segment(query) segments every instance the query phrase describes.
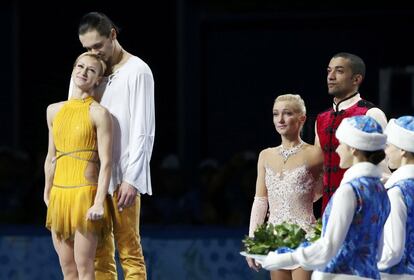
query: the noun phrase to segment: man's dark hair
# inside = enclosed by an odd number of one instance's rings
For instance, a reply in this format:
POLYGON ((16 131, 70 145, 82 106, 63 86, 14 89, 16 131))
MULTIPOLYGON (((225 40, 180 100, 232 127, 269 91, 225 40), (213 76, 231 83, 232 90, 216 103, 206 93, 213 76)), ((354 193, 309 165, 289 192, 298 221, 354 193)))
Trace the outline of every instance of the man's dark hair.
POLYGON ((334 55, 333 58, 337 58, 340 57, 349 60, 351 69, 353 74, 358 74, 362 75, 363 79, 365 77, 366 69, 366 68, 364 61, 358 56, 350 53, 342 52, 341 52, 334 55))
POLYGON ((104 36, 109 37, 112 29, 115 29, 116 33, 120 33, 118 28, 105 14, 98 12, 91 12, 86 14, 81 18, 78 29, 78 35, 82 35, 90 31, 95 30, 102 36, 104 36))

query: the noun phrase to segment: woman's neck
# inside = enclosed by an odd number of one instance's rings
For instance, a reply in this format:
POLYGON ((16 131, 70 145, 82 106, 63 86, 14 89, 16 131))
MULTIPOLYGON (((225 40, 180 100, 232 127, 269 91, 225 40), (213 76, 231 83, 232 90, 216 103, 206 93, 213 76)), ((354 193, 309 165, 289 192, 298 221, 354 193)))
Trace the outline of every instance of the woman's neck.
POLYGON ((352 165, 354 165, 358 163, 367 162, 369 161, 365 158, 358 157, 354 156, 352 163, 352 165))
POLYGON ((82 91, 80 88, 76 88, 76 86, 73 90, 73 92, 71 96, 71 99, 84 99, 89 97, 92 96, 89 92, 82 91))
POLYGON ((283 136, 281 137, 282 141, 281 145, 285 148, 291 148, 296 146, 303 142, 303 141, 299 136, 291 137, 283 136))

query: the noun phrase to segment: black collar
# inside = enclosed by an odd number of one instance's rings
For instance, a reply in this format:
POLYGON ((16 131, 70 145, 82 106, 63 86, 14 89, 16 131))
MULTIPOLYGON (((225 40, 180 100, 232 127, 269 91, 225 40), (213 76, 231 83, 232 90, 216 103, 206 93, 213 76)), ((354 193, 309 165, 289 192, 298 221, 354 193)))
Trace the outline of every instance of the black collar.
POLYGON ((334 111, 338 112, 339 110, 339 105, 343 102, 352 98, 358 94, 359 93, 358 91, 353 94, 342 100, 336 104, 335 101, 333 102, 335 106, 335 108, 336 110, 334 111))

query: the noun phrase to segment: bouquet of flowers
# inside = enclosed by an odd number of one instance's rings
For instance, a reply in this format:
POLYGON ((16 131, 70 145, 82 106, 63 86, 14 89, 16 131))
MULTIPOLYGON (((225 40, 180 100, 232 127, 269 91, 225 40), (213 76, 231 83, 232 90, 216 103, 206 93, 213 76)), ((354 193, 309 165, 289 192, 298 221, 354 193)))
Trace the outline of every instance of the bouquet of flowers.
POLYGON ((299 226, 295 224, 284 223, 276 225, 270 224, 263 224, 256 229, 253 237, 246 236, 242 241, 244 245, 245 252, 248 254, 257 255, 266 255, 271 251, 277 251, 281 253, 294 250, 300 246, 306 246, 320 238, 322 226, 320 218, 314 225, 312 230, 308 234, 299 226))
POLYGON ((312 230, 306 235, 306 239, 310 242, 312 243, 316 241, 321 237, 322 231, 322 220, 320 219, 319 218, 313 226, 312 230))

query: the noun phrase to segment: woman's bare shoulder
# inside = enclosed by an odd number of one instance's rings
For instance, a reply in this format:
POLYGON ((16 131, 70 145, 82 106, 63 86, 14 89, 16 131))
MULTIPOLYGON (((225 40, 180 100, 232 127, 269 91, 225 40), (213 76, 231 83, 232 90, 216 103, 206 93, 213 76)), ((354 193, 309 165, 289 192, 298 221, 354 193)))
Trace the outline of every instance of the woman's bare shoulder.
POLYGON ((269 147, 264 149, 260 152, 259 157, 266 157, 272 154, 274 154, 276 147, 269 147))
POLYGON ((305 150, 309 151, 307 152, 312 152, 316 153, 321 151, 320 147, 316 145, 311 144, 306 142, 303 143, 305 143, 304 146, 305 150))
POLYGON ((109 111, 103 106, 97 102, 93 102, 90 107, 90 112, 91 116, 94 121, 107 121, 111 119, 111 115, 109 111))
POLYGON ((307 143, 305 143, 305 147, 304 149, 306 153, 308 158, 312 159, 312 161, 317 162, 322 162, 323 160, 323 153, 320 147, 319 146, 307 143))
POLYGON ((49 104, 46 110, 47 116, 49 120, 53 119, 57 112, 62 108, 66 101, 62 101, 60 102, 49 104))
POLYGON ((94 114, 96 112, 98 114, 106 114, 110 112, 105 108, 105 107, 98 103, 99 102, 94 101, 93 103, 92 101, 90 108, 92 113, 93 110, 94 114))
POLYGON ((53 103, 48 105, 47 110, 48 111, 56 111, 60 109, 66 102, 67 101, 60 101, 62 102, 53 103))

